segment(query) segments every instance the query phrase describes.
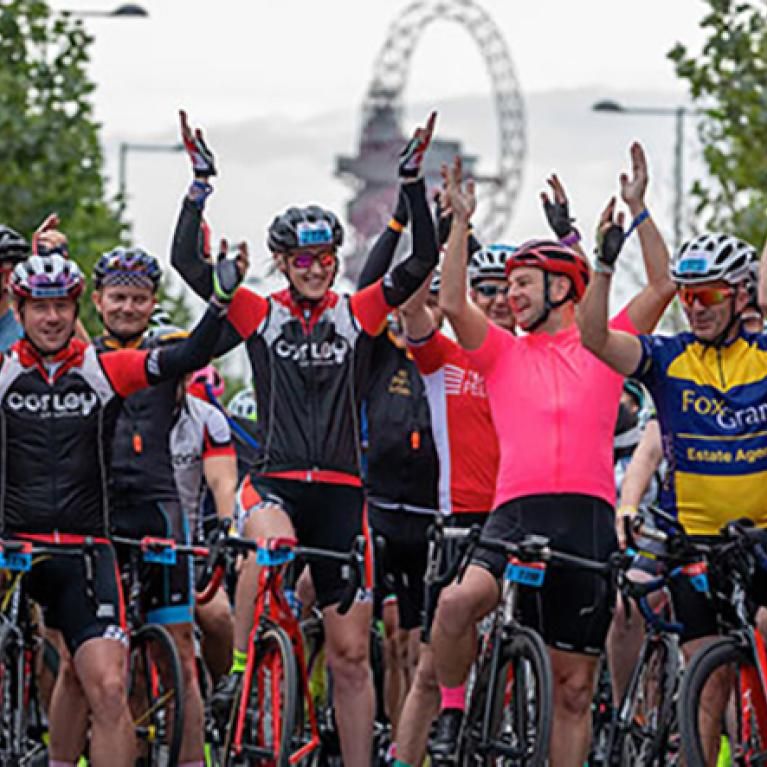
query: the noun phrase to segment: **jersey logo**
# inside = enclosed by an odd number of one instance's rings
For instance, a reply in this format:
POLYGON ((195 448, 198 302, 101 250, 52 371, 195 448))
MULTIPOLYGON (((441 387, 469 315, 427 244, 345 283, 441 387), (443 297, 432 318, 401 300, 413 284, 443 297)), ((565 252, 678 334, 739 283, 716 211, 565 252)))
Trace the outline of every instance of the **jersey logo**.
POLYGON ((408 397, 412 397, 412 391, 408 371, 405 369, 399 369, 392 377, 389 384, 388 393, 408 397))
POLYGON ((333 233, 328 223, 324 221, 314 223, 302 222, 297 224, 296 228, 298 244, 300 246, 308 246, 329 244, 333 244, 333 233))
POLYGON ((310 342, 292 343, 283 337, 277 341, 274 348, 278 357, 298 363, 302 367, 318 365, 322 366, 331 365, 341 366, 345 361, 349 347, 345 340, 341 338, 319 342, 310 342))
POLYGON ((709 397, 701 394, 693 389, 683 389, 681 395, 681 409, 683 413, 694 413, 699 416, 709 416, 715 419, 719 428, 725 430, 738 430, 746 432, 743 436, 748 436, 746 427, 757 426, 767 423, 767 403, 746 407, 736 410, 729 407, 724 399, 709 397))
POLYGON ((45 418, 52 417, 87 417, 96 407, 98 403, 98 397, 96 393, 92 392, 57 394, 23 394, 16 392, 11 392, 6 399, 6 407, 15 412, 23 412, 45 418))
POLYGON ((455 365, 449 364, 444 365, 445 387, 445 391, 447 395, 462 395, 467 394, 478 397, 486 398, 486 391, 483 377, 477 371, 464 369, 455 365))

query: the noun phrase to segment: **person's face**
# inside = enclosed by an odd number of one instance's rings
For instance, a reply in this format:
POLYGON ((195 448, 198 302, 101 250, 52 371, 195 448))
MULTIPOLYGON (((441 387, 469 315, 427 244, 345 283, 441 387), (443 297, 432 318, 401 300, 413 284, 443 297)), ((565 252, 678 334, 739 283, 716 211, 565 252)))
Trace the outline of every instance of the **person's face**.
POLYGON ((506 279, 488 278, 480 281, 471 288, 471 297, 474 302, 488 319, 500 327, 507 330, 514 330, 514 319, 509 302, 509 284, 506 279))
POLYGON ((43 354, 54 354, 65 346, 73 334, 77 315, 77 304, 75 300, 70 298, 48 298, 38 299, 30 298, 25 300, 19 311, 19 315, 25 334, 36 348, 43 354))
POLYGON ((695 336, 702 341, 709 342, 716 340, 725 330, 731 321, 734 311, 736 315, 743 311, 748 301, 747 291, 741 286, 733 287, 722 281, 716 281, 678 289, 678 294, 692 331, 695 336))
POLYGON ((103 287, 100 291, 94 291, 93 300, 106 329, 115 336, 122 338, 129 338, 138 336, 147 329, 156 301, 155 295, 150 288, 141 287, 112 285, 103 287))
POLYGON ((436 326, 438 329, 442 327, 444 319, 444 314, 439 305, 439 293, 429 293, 426 299, 426 305, 430 310, 436 326))
POLYGON ((323 297, 333 282, 338 264, 337 256, 334 248, 324 245, 305 247, 287 253, 277 255, 279 268, 288 278, 293 287, 304 297, 311 300, 317 300, 323 297))
MULTIPOLYGON (((543 313, 545 304, 544 287, 544 271, 534 267, 519 267, 512 270, 509 276, 509 303, 514 321, 524 330, 537 320, 543 313)), ((552 301, 557 302, 563 300, 567 295, 570 289, 570 280, 563 275, 549 274, 549 294, 552 301)))

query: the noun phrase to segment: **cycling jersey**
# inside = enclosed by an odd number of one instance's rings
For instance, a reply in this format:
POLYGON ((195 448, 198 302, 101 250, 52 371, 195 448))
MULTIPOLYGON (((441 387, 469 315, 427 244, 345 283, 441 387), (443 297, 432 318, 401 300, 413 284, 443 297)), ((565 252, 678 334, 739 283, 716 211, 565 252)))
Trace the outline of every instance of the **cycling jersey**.
POLYGON ((366 395, 366 408, 369 444, 367 452, 367 466, 366 485, 369 499, 381 508, 397 509, 416 512, 434 512, 438 507, 437 491, 438 459, 432 432, 428 401, 425 393, 424 384, 413 360, 405 349, 398 346, 387 333, 377 339, 373 352, 371 383, 366 395))
MULTIPOLYGON (((500 464, 494 506, 523 496, 558 493, 572 493, 598 497, 613 505, 615 501, 612 446, 614 428, 623 378, 581 346, 580 333, 576 324, 554 334, 534 333, 519 337, 490 324, 481 348, 466 353, 470 363, 485 376, 490 406, 500 445, 500 464)), ((637 334, 625 308, 610 324, 612 328, 637 334)))
POLYGON ((177 421, 171 432, 170 447, 175 477, 183 509, 187 515, 189 527, 195 537, 199 537, 200 527, 200 507, 204 486, 203 462, 209 458, 219 456, 235 456, 230 427, 223 413, 212 405, 193 396, 187 396, 183 405, 177 421))
MULTIPOLYGON (((162 382, 156 386, 136 393, 125 400, 119 414, 113 443, 111 468, 113 491, 120 496, 130 496, 135 502, 154 501, 168 501, 179 502, 178 491, 174 476, 169 443, 171 431, 178 416, 182 382, 177 379, 162 382)), ((124 347, 120 341, 110 336, 101 336, 92 342, 99 353, 124 347)), ((131 344, 131 348, 152 349, 158 344, 145 334, 138 341, 131 344)))
POLYGON ((158 382, 205 366, 218 337, 221 323, 219 313, 210 308, 189 338, 177 347, 153 350, 123 350, 97 355, 96 350, 75 338, 51 360, 44 359, 26 339, 15 344, 11 354, 0 358, 0 526, 3 532, 57 532, 104 536, 110 530, 107 497, 109 450, 121 399, 158 382))
POLYGON ((641 337, 642 358, 637 372, 654 397, 663 438, 663 450, 669 469, 661 491, 661 505, 677 516, 689 534, 697 535, 717 534, 726 521, 748 516, 759 526, 767 526, 767 357, 767 336, 741 332, 733 341, 720 348, 707 347, 688 332, 669 337, 653 335, 641 337))
POLYGON ((445 513, 460 513, 487 512, 492 508, 499 461, 498 442, 490 412, 484 380, 471 363, 463 349, 439 331, 424 342, 408 345, 423 378, 431 412, 432 427, 439 457, 439 508, 445 513))

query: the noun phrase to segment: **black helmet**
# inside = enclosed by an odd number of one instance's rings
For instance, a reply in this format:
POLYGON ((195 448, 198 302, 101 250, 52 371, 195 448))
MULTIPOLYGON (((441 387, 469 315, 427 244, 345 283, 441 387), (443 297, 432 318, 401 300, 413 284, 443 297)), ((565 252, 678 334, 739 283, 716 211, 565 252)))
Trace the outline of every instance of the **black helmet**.
POLYGON ((23 237, 10 227, 4 225, 0 225, 0 263, 5 262, 17 263, 23 261, 30 255, 30 247, 28 243, 23 237))
POLYGON ((329 245, 335 248, 340 247, 343 242, 343 227, 335 214, 316 205, 312 205, 302 208, 292 207, 274 219, 268 230, 267 246, 274 253, 283 253, 302 247, 321 245, 329 245))

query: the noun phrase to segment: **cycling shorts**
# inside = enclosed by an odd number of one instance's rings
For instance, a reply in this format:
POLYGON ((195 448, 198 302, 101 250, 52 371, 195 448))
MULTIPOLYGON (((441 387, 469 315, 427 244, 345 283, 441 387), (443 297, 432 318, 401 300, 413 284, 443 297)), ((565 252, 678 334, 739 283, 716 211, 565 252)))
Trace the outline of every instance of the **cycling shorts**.
MULTIPOLYGON (((192 623, 194 618, 193 561, 192 555, 177 553, 175 565, 166 565, 142 562, 140 573, 142 587, 141 608, 147 622, 164 625, 192 623)), ((181 544, 189 544, 190 533, 185 513, 178 501, 152 501, 124 498, 115 501, 113 514, 115 533, 120 536, 136 539, 140 539, 147 535, 172 539, 181 544)), ((129 561, 130 548, 117 545, 116 549, 120 568, 126 567, 129 561)))
MULTIPOLYGON (((361 487, 321 482, 306 482, 290 479, 249 475, 240 486, 237 502, 240 509, 238 524, 241 535, 249 519, 266 506, 275 505, 283 509, 291 520, 299 545, 349 553, 358 535, 368 535, 365 514, 364 494, 361 487)), ((317 597, 318 607, 324 608, 340 602, 345 592, 346 585, 342 572, 342 565, 327 561, 310 561, 309 566, 317 597)), ((373 584, 368 566, 368 583, 362 585, 369 590, 373 584)))
MULTIPOLYGON (((46 626, 61 632, 72 657, 85 642, 94 639, 109 639, 118 641, 128 646, 124 604, 113 548, 107 543, 97 543, 93 555, 93 574, 91 585, 93 592, 89 594, 84 561, 82 557, 66 555, 47 556, 35 564, 26 577, 27 592, 42 608, 46 626)), ((62 545, 62 548, 71 548, 79 550, 77 546, 62 545)), ((35 536, 33 540, 40 541, 45 536, 35 536)), ((29 538, 20 534, 19 538, 29 538)))
MULTIPOLYGON (((542 589, 524 588, 520 590, 520 616, 523 623, 537 630, 548 645, 562 651, 598 656, 603 651, 615 603, 615 591, 609 579, 599 574, 561 565, 549 564, 542 589)), ((519 540, 527 534, 545 535, 553 549, 605 563, 617 548, 613 508, 605 501, 596 497, 578 494, 546 494, 523 497, 504 503, 491 513, 483 530, 483 535, 508 541, 519 540)), ((506 558, 502 554, 478 548, 473 557, 473 563, 483 567, 500 580, 506 568, 506 558)))

